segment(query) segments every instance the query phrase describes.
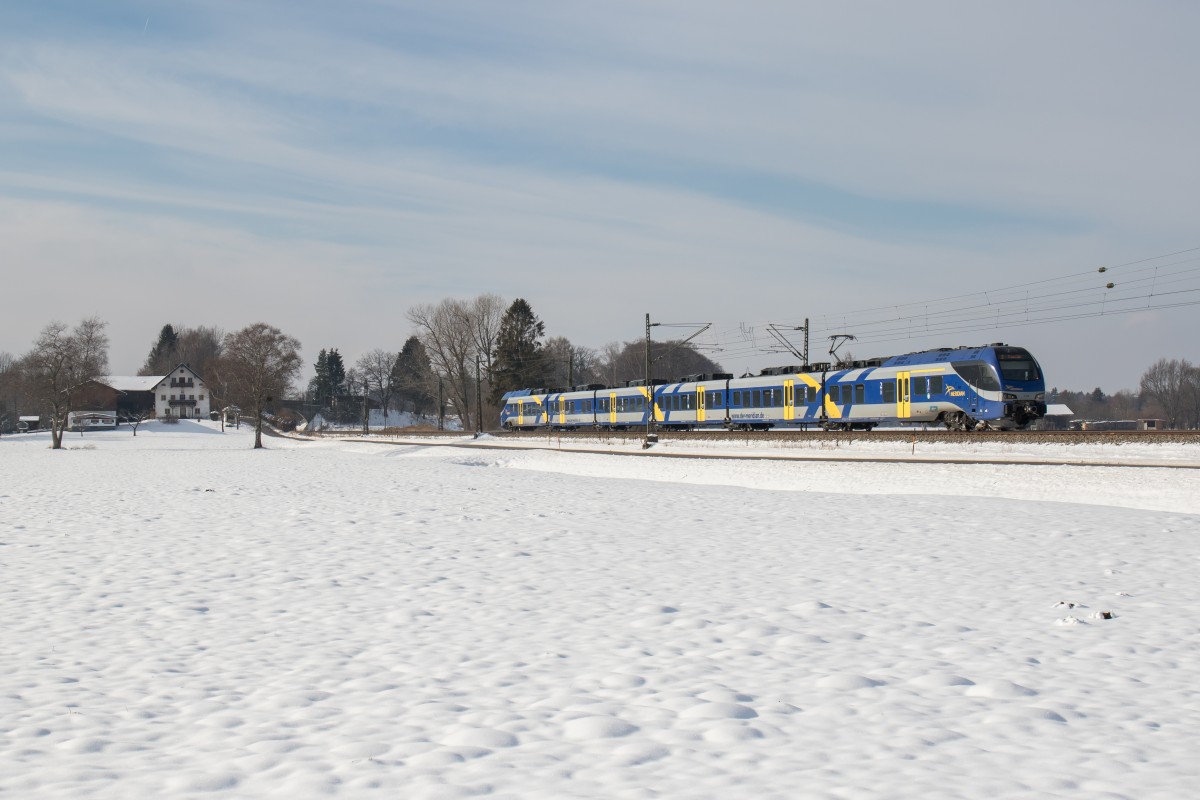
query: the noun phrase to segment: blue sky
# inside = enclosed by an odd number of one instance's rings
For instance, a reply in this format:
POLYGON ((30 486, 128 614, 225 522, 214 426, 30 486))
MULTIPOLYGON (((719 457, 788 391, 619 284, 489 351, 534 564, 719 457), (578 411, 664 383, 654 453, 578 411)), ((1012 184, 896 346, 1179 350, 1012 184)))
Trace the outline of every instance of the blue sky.
MULTIPOLYGON (((7 3, 0 10, 0 262, 23 290, 0 292, 0 349, 21 354, 45 322, 97 313, 110 321, 113 371, 134 372, 164 322, 232 329, 263 319, 300 338, 309 362, 323 346, 353 357, 375 347, 398 350, 410 331, 403 312, 414 304, 489 292, 527 299, 553 334, 591 347, 638 337, 643 319, 714 322, 704 341, 730 370, 756 369, 782 360, 754 349, 765 325, 821 318, 821 330, 852 329, 858 310, 1022 285, 1200 246, 1197 81, 1200 7, 1184 2, 939 3, 674 2, 542 3, 78 2, 7 3)), ((1060 386, 1130 388, 1158 356, 1199 358, 1200 315, 1185 307, 970 333, 870 341, 858 356, 1003 339, 1030 347, 1060 386)))

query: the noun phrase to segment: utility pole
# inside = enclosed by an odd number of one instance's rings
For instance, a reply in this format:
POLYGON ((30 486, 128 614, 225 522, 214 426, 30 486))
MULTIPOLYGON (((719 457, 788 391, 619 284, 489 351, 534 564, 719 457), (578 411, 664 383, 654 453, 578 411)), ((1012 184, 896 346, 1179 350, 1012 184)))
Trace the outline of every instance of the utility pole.
POLYGON ((369 416, 368 393, 368 381, 364 377, 362 382, 363 398, 362 420, 363 428, 363 435, 369 435, 369 416))
POLYGON ((439 374, 438 379, 438 431, 444 430, 445 409, 443 387, 443 378, 439 374))
POLYGON ((645 448, 657 442, 657 436, 654 430, 654 413, 651 378, 651 324, 649 312, 646 316, 645 361, 645 377, 644 381, 647 407, 646 424, 646 439, 644 443, 645 448))
POLYGON ((476 391, 477 413, 476 430, 477 434, 481 434, 483 430, 482 423, 482 405, 481 382, 481 369, 479 356, 476 356, 475 362, 476 370, 476 391))
MULTIPOLYGON (((645 386, 646 418, 646 440, 642 447, 648 447, 657 442, 657 436, 655 432, 654 403, 653 397, 654 389, 651 376, 651 328, 663 325, 665 323, 651 323, 649 312, 646 317, 645 362, 645 386)), ((712 323, 666 323, 671 326, 697 327, 698 329, 685 339, 676 342, 672 348, 661 354, 659 358, 663 358, 675 349, 688 343, 709 328, 712 323)))

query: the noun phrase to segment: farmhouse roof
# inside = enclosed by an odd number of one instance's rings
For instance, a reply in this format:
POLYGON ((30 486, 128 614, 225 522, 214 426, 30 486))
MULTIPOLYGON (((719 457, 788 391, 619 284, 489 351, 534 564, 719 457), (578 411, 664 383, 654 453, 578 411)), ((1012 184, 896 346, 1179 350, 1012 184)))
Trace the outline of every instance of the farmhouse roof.
POLYGON ((204 379, 186 363, 181 363, 175 366, 167 375, 147 376, 105 376, 95 379, 100 383, 118 391, 125 392, 137 391, 144 392, 153 391, 159 383, 167 379, 181 369, 186 369, 199 379, 204 379))
POLYGON ((102 376, 96 381, 113 389, 124 392, 135 391, 152 391, 166 376, 102 376))

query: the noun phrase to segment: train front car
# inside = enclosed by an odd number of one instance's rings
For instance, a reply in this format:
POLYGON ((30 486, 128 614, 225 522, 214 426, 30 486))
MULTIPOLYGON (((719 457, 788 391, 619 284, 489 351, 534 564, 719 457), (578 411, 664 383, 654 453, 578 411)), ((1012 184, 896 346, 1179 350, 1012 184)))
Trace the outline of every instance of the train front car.
POLYGON ((1047 410, 1045 380, 1040 366, 1031 354, 1023 348, 1000 345, 992 345, 991 350, 1000 375, 1003 409, 999 427, 1023 429, 1033 422, 1044 417, 1047 410))
POLYGON ((887 359, 884 365, 894 371, 896 382, 897 418, 901 423, 922 423, 939 422, 952 430, 974 430, 979 428, 1022 429, 1045 414, 1045 386, 1041 371, 1035 359, 1024 349, 1000 344, 978 347, 947 348, 904 355, 887 359))

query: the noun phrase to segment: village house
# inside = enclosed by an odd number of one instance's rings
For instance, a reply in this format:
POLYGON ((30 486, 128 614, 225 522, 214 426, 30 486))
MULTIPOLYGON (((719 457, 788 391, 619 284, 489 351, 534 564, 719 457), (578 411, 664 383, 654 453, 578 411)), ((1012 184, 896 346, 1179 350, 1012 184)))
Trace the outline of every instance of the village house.
POLYGON ((104 376, 90 382, 80 390, 76 404, 77 410, 98 411, 109 411, 120 417, 144 414, 151 410, 155 418, 207 419, 212 406, 211 395, 203 379, 186 364, 180 364, 167 375, 153 376, 104 376))

